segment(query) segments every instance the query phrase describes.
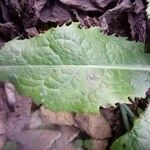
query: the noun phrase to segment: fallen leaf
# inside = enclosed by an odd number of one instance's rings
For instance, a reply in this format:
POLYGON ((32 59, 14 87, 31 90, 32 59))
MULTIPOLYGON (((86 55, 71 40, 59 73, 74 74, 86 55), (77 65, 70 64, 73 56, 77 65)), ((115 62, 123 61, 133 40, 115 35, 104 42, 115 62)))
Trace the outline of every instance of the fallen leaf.
POLYGON ((145 12, 143 9, 142 11, 139 11, 141 12, 137 14, 133 13, 129 13, 128 17, 128 21, 130 25, 131 33, 132 38, 136 40, 138 39, 140 42, 146 42, 146 33, 147 35, 146 30, 147 32, 146 27, 145 12))
POLYGON ((5 85, 5 90, 7 98, 7 100, 10 105, 14 105, 15 104, 17 100, 16 99, 16 91, 14 86, 10 83, 6 82, 5 85))
POLYGON ((73 126, 60 126, 58 129, 58 130, 61 134, 61 136, 57 139, 56 140, 53 144, 51 148, 51 150, 57 150, 61 148, 64 149, 63 147, 66 145, 67 145, 72 142, 75 137, 77 137, 80 132, 80 130, 73 126))
MULTIPOLYGON (((126 0, 81 0, 83 1, 77 0, 60 0, 56 1, 38 0, 27 1, 23 0, 20 1, 16 0, 5 0, 0 2, 0 22, 6 25, 6 23, 12 22, 17 30, 10 30, 7 31, 7 35, 4 31, 0 36, 5 42, 15 37, 20 36, 24 38, 31 36, 36 35, 37 32, 31 28, 36 28, 38 31, 43 30, 46 25, 48 30, 50 26, 62 25, 64 23, 72 21, 82 21, 77 18, 83 18, 82 17, 82 13, 85 13, 86 18, 82 20, 89 27, 95 19, 104 16, 105 12, 109 11, 117 7, 121 2, 125 2, 126 0), (72 9, 76 11, 80 11, 78 17, 74 16, 72 12, 72 9), (12 34, 12 31, 16 33, 12 34), (6 36, 2 36, 3 33, 6 36)), ((131 36, 130 26, 133 28, 134 25, 129 25, 128 20, 129 19, 128 15, 128 11, 124 11, 122 16, 121 10, 118 10, 118 14, 117 12, 115 16, 112 12, 108 18, 114 18, 109 21, 110 28, 105 32, 111 34, 115 34, 118 36, 126 36, 130 39, 137 40, 140 40, 137 35, 135 39, 131 36), (118 16, 116 21, 116 16, 118 16)), ((130 1, 131 3, 132 7, 130 10, 131 14, 140 14, 142 9, 144 12, 145 19, 139 16, 138 21, 140 17, 143 23, 142 26, 140 25, 141 23, 135 25, 140 27, 147 26, 145 31, 147 34, 142 41, 143 42, 145 42, 145 37, 147 42, 150 41, 149 31, 149 22, 145 15, 146 3, 144 0, 144 9, 143 6, 143 0, 130 1), (146 21, 146 23, 143 22, 146 21)), ((139 31, 134 29, 135 34, 138 35, 139 31)), ((98 22, 97 26, 101 26, 98 22)), ((136 17, 133 19, 136 20, 136 17)), ((148 13, 148 8, 147 11, 148 13)))
POLYGON ((115 139, 122 135, 125 131, 124 126, 122 126, 123 122, 121 114, 119 107, 109 107, 107 108, 100 108, 100 114, 106 119, 110 126, 112 131, 112 139, 115 139))
POLYGON ((6 41, 8 41, 14 38, 18 35, 19 35, 19 31, 17 34, 17 29, 14 24, 13 22, 1 23, 0 21, 0 34, 1 38, 2 38, 6 41))
POLYGON ((12 12, 17 15, 14 17, 18 18, 23 25, 24 27, 24 29, 28 29, 36 26, 37 22, 39 18, 41 9, 44 7, 47 2, 47 0, 44 0, 40 1, 42 0, 25 1, 11 0, 10 3, 11 12, 12 12))
POLYGON ((75 119, 75 123, 76 121, 77 127, 78 127, 84 131, 93 138, 98 139, 103 139, 110 138, 111 136, 111 129, 109 123, 104 119, 102 115, 98 114, 76 114, 75 119))
POLYGON ((3 45, 4 46, 5 41, 4 40, 1 36, 0 38, 0 47, 1 49, 3 45))
POLYGON ((15 140, 21 144, 24 150, 49 150, 52 145, 53 144, 55 140, 61 136, 60 132, 51 130, 26 130, 22 132, 16 135, 15 134, 14 140, 15 140))
POLYGON ((32 37, 38 35, 38 32, 36 28, 34 27, 30 28, 24 30, 27 32, 28 36, 32 37))
POLYGON ((88 16, 85 12, 78 11, 73 9, 74 10, 72 10, 74 14, 80 23, 82 27, 83 26, 90 27, 99 26, 99 19, 98 21, 97 17, 92 17, 88 16))
POLYGON ((59 4, 55 3, 53 7, 52 8, 47 6, 47 7, 42 10, 40 14, 40 18, 39 18, 42 22, 46 23, 48 22, 59 23, 57 24, 61 25, 66 22, 71 21, 71 16, 69 11, 70 10, 66 8, 59 4))
POLYGON ((30 129, 34 129, 43 128, 45 126, 40 116, 40 114, 38 110, 36 111, 31 114, 30 121, 28 127, 30 129))
POLYGON ((111 5, 117 2, 117 0, 90 0, 98 6, 98 7, 103 8, 108 7, 108 5, 110 5, 111 3, 111 5))
POLYGON ((50 124, 48 125, 52 124, 65 125, 74 125, 74 117, 72 113, 62 112, 53 112, 48 109, 46 109, 42 106, 40 109, 40 115, 42 119, 42 121, 46 124, 50 124))
POLYGON ((132 39, 139 40, 141 42, 145 42, 146 44, 147 40, 146 37, 147 39, 148 27, 146 22, 145 13, 145 8, 144 1, 140 0, 136 0, 134 3, 133 10, 135 11, 130 11, 128 15, 128 21, 130 25, 130 27, 132 39))
POLYGON ((84 11, 100 11, 100 9, 99 9, 93 5, 91 1, 89 0, 81 0, 83 1, 79 0, 58 0, 61 2, 65 4, 70 6, 75 7, 84 11))
MULTIPOLYGON (((134 11, 137 15, 138 14, 142 11, 143 13, 143 10, 145 14, 144 8, 145 9, 144 1, 142 0, 135 0, 134 3, 134 11)), ((144 19, 144 18, 143 17, 143 19, 144 19)))
MULTIPOLYGON (((114 28, 113 30, 112 26, 116 28, 117 28, 119 24, 117 20, 117 18, 121 18, 119 17, 121 16, 123 12, 127 12, 130 8, 131 10, 132 4, 129 0, 124 0, 120 3, 117 4, 119 5, 117 5, 113 8, 108 10, 101 16, 100 16, 99 20, 100 18, 100 27, 104 30, 108 30, 114 32, 114 28), (113 25, 114 24, 116 25, 113 25)), ((115 33, 116 34, 117 34, 116 30, 115 33)))
POLYGON ((0 1, 0 5, 1 15, 0 13, 1 22, 9 22, 10 20, 10 18, 8 14, 7 3, 6 5, 5 1, 0 1))
POLYGON ((7 124, 6 125, 6 134, 12 141, 14 137, 14 136, 21 132, 29 123, 30 119, 31 109, 31 99, 29 98, 18 95, 16 95, 16 102, 13 106, 13 110, 12 111, 9 115, 7 124))
POLYGON ((8 2, 10 6, 11 10, 12 8, 11 12, 15 13, 15 15, 18 15, 16 16, 21 17, 22 11, 23 8, 22 8, 24 5, 24 1, 20 1, 20 2, 17 0, 10 0, 10 2, 8 2))
POLYGON ((33 30, 32 28, 36 27, 38 21, 40 16, 40 13, 42 9, 46 5, 47 1, 48 0, 34 0, 32 1, 26 2, 26 5, 23 6, 27 6, 23 9, 25 9, 25 14, 23 11, 22 14, 23 14, 22 18, 25 29, 27 30, 29 29, 31 33, 31 29, 33 30))
POLYGON ((4 148, 3 147, 5 144, 7 140, 6 134, 6 130, 5 127, 8 117, 7 119, 7 115, 9 114, 8 106, 7 108, 6 101, 7 100, 6 97, 4 88, 4 84, 0 82, 0 150, 4 148))

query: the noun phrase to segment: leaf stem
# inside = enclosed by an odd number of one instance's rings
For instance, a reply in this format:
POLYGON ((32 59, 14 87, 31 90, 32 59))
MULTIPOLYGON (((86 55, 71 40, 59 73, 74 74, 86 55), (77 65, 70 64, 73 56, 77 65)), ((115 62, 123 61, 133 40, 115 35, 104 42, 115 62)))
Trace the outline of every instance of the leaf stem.
POLYGON ((124 106, 124 104, 119 104, 119 106, 123 120, 124 126, 126 130, 126 131, 130 131, 131 129, 131 125, 130 127, 129 121, 127 115, 126 110, 124 106))
POLYGON ((131 110, 126 104, 122 104, 125 109, 127 114, 130 118, 132 121, 134 121, 132 120, 136 117, 135 116, 133 112, 131 110))

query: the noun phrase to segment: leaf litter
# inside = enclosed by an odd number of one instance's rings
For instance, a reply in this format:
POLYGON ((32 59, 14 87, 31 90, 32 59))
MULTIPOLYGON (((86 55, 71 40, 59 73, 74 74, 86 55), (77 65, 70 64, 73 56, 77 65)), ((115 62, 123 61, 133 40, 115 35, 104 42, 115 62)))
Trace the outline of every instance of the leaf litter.
POLYGON ((146 16, 146 11, 145 13, 147 2, 144 0, 110 0, 60 0, 54 1, 56 0, 47 1, 49 0, 31 0, 33 1, 2 0, 0 3, 0 42, 1 44, 14 38, 18 36, 21 38, 25 38, 37 35, 40 32, 53 26, 61 25, 67 23, 74 21, 80 21, 81 25, 89 27, 92 26, 99 26, 105 33, 110 34, 116 34, 116 36, 125 36, 133 40, 141 41, 146 43, 150 41, 149 34, 149 25, 148 20, 146 16))
POLYGON ((59 150, 63 148, 71 150, 81 150, 82 147, 75 146, 74 141, 81 138, 81 134, 89 135, 84 138, 85 141, 88 136, 88 140, 90 137, 90 142, 93 143, 91 150, 96 150, 97 146, 103 149, 107 148, 107 143, 111 136, 111 130, 109 125, 106 121, 100 114, 92 115, 92 116, 76 114, 68 113, 59 113, 61 112, 55 113, 47 110, 42 106, 38 109, 32 109, 32 103, 30 98, 25 97, 18 95, 13 85, 9 83, 1 83, 0 96, 0 104, 1 108, 0 115, 1 122, 0 127, 0 144, 1 148, 8 149, 15 147, 19 150, 39 150, 43 149, 48 150, 59 150), (87 130, 83 125, 86 124, 87 130), (92 121, 92 124, 89 123, 92 121), (100 123, 103 122, 103 124, 100 123))
MULTIPOLYGON (((125 129, 123 125, 121 113, 119 107, 110 107, 106 108, 100 107, 100 114, 96 114, 90 115, 74 113, 58 112, 56 113, 46 109, 42 106, 38 109, 32 109, 32 103, 30 98, 25 97, 18 95, 13 85, 9 83, 1 83, 0 94, 0 107, 1 105, 0 114, 1 123, 0 126, 0 146, 5 148, 9 150, 13 146, 17 148, 17 150, 41 150, 39 149, 59 150, 63 148, 70 150, 81 150, 85 149, 94 150, 98 150, 98 148, 101 150, 106 150, 111 143, 116 139, 125 133, 126 133, 125 129), (84 141, 82 142, 84 143, 79 146, 74 143, 78 140, 84 141), (9 97, 10 95, 13 95, 10 100, 9 97)), ((133 102, 130 98, 131 104, 128 104, 129 107, 137 116, 148 107, 149 89, 146 93, 146 99, 142 99, 136 98, 133 102)))
MULTIPOLYGON (((24 137, 25 130, 28 130, 28 127, 30 127, 29 123, 33 122, 33 118, 31 122, 31 117, 31 99, 24 98, 18 95, 15 91, 14 87, 9 83, 5 83, 5 91, 7 100, 9 104, 10 113, 8 121, 8 123, 6 126, 6 134, 9 139, 14 141, 17 139, 16 144, 19 143, 19 147, 25 147, 25 149, 38 149, 32 146, 30 142, 29 145, 23 144, 29 139, 23 138, 23 140, 22 141, 18 141, 18 139, 22 139, 22 131, 23 133, 24 131, 23 136, 24 137), (15 129, 12 133, 13 128, 15 128, 15 129), (19 135, 20 135, 20 138, 17 138, 19 135), (25 99, 27 99, 26 103, 25 99), (20 115, 23 114, 22 116, 20 115)), ((94 140, 98 140, 97 143, 104 145, 109 145, 108 142, 110 142, 111 138, 111 127, 106 119, 99 114, 100 115, 89 116, 91 115, 83 115, 75 114, 71 113, 71 115, 60 113, 65 116, 68 120, 71 119, 71 125, 75 126, 74 127, 74 128, 78 128, 88 135, 87 137, 82 139, 81 145, 80 147, 87 149, 91 149, 93 141, 94 140), (102 121, 102 126, 101 124, 102 121), (99 133, 101 134, 96 134, 99 133)), ((49 117, 47 122, 53 126, 50 127, 54 130, 57 130, 60 134, 61 136, 61 131, 58 131, 58 128, 55 125, 59 123, 59 121, 56 122, 57 119, 59 115, 52 112, 51 111, 49 116, 53 117, 52 122, 49 117)), ((43 118, 39 119, 39 128, 37 124, 38 132, 41 126, 43 130, 39 133, 46 136, 43 132, 44 126, 44 124, 40 121, 44 119, 41 119, 43 118)), ((34 135, 32 141, 37 141, 41 138, 37 139, 34 135)), ((61 123, 62 126, 64 120, 61 119, 60 123, 61 123)), ((36 119, 41 116, 41 111, 39 116, 39 114, 36 115, 38 116, 36 119)), ((53 144, 49 145, 45 147, 52 147, 53 144)), ((58 143, 55 145, 62 143, 60 142, 54 142, 52 143, 58 143)), ((149 91, 145 93, 148 95, 149 91)), ((47 124, 46 126, 46 130, 48 128, 47 124)), ((35 135, 39 135, 37 132, 35 135)), ((32 128, 34 128, 32 123, 32 128)), ((104 148, 108 146, 103 146, 104 148)), ((50 113, 48 112, 46 111, 46 113, 50 113)), ((57 147, 56 145, 54 148, 57 147)), ((63 118, 63 116, 60 117, 63 118)), ((61 142, 64 143, 66 142, 61 142)))
MULTIPOLYGON (((126 36, 130 39, 136 40, 144 42, 149 42, 148 32, 149 28, 145 12, 145 6, 146 2, 141 0, 134 1, 122 0, 117 1, 107 0, 103 1, 85 0, 81 3, 78 1, 61 0, 57 2, 52 1, 50 2, 46 1, 34 1, 30 2, 18 1, 1 1, 0 4, 0 25, 0 47, 6 42, 18 36, 22 38, 27 37, 34 36, 49 27, 63 24, 64 23, 74 21, 79 21, 84 26, 90 27, 91 26, 99 26, 108 34, 115 34, 118 36, 126 36), (115 19, 113 15, 113 13, 117 14, 115 19)), ((0 104, 1 108, 0 115, 1 122, 0 127, 1 134, 0 139, 0 146, 2 147, 10 140, 16 140, 20 149, 33 149, 33 143, 30 143, 30 140, 44 141, 42 149, 49 147, 54 144, 57 148, 57 138, 60 144, 61 142, 61 133, 60 128, 72 127, 76 130, 83 130, 79 132, 86 132, 90 135, 91 134, 80 126, 76 126, 80 121, 76 124, 74 118, 78 115, 74 114, 52 114, 53 118, 52 118, 47 114, 48 119, 41 116, 41 110, 36 110, 36 112, 32 112, 31 107, 31 100, 18 95, 14 99, 16 92, 10 90, 6 82, 5 85, 1 82, 1 87, 0 104), (47 128, 47 124, 51 125, 52 130, 47 128), (15 130, 13 130, 17 122, 18 123, 15 130), (44 139, 39 138, 42 134, 44 139), (62 120, 63 115, 66 117, 62 120), (29 138, 32 133, 33 137, 29 138), (33 128, 36 130, 28 130, 33 128), (49 140, 45 140, 47 136, 49 140), (57 116, 62 115, 61 118, 57 116), (39 128, 43 128, 40 131, 39 128)), ((110 126, 112 131, 110 132, 114 138, 110 140, 104 139, 100 140, 94 139, 90 139, 96 148, 90 150, 106 149, 108 145, 108 141, 112 143, 116 138, 125 133, 125 130, 122 124, 121 114, 118 105, 117 107, 101 108, 100 111, 103 116, 106 120, 105 120, 110 126)), ((139 106, 143 111, 147 106, 147 99, 135 99, 129 107, 137 116, 139 113, 139 106)), ((66 145, 63 145, 66 150, 83 149, 69 143, 74 139, 67 139, 66 145)), ((147 91, 146 95, 149 95, 149 91, 147 91)), ((34 148, 38 150, 38 147, 34 148)))

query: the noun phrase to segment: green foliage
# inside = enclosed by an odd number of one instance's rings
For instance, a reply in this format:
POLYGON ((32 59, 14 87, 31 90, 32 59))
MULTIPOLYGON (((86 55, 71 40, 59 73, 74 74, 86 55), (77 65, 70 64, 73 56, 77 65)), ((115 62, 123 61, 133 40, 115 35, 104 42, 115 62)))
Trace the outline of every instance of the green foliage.
POLYGON ((148 4, 147 7, 146 11, 148 19, 149 17, 150 19, 150 0, 146 0, 148 4))
POLYGON ((141 118, 136 119, 133 127, 131 131, 122 136, 114 142, 111 148, 111 150, 150 150, 150 142, 149 144, 150 138, 150 105, 144 114, 143 112, 143 114, 139 117, 141 118))
POLYGON ((117 102, 127 102, 127 96, 144 96, 144 93, 150 85, 150 54, 143 54, 143 44, 129 41, 123 38, 112 36, 108 36, 101 33, 99 29, 94 27, 87 29, 84 28, 80 29, 77 24, 72 24, 69 26, 64 25, 64 26, 51 29, 45 33, 31 39, 19 40, 14 40, 7 43, 0 51, 0 80, 12 82, 16 87, 18 92, 24 95, 31 97, 36 104, 42 104, 53 111, 69 111, 84 113, 95 113, 99 111, 99 106, 113 105, 117 102))

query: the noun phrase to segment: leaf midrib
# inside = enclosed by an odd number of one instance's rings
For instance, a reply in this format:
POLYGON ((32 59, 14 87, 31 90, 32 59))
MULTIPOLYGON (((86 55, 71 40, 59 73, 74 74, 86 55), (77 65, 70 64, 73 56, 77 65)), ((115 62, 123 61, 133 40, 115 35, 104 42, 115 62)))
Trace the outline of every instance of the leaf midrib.
POLYGON ((150 66, 146 66, 134 65, 131 66, 130 64, 130 66, 126 65, 127 66, 123 65, 124 66, 118 65, 120 66, 114 65, 3 65, 5 66, 0 66, 0 68, 4 68, 2 69, 9 68, 22 68, 26 67, 33 68, 93 68, 104 69, 108 69, 123 70, 130 70, 145 71, 150 71, 150 66))

